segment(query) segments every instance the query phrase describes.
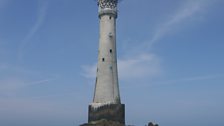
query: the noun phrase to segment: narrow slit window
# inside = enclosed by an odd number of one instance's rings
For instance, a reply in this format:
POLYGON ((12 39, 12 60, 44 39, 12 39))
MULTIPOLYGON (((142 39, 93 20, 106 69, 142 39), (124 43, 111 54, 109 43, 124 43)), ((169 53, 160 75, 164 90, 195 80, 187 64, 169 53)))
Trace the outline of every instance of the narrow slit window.
POLYGON ((112 53, 112 49, 110 49, 110 53, 112 53))
POLYGON ((109 19, 111 20, 112 17, 110 15, 109 19))
POLYGON ((103 63, 105 60, 105 58, 102 58, 103 63))
POLYGON ((110 31, 109 36, 111 39, 113 36, 113 35, 110 31))

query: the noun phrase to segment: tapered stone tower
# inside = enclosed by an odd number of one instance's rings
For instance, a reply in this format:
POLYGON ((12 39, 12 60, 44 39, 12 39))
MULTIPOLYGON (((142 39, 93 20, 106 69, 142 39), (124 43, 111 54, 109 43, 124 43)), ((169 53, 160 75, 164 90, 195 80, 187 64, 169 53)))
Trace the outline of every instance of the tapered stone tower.
POLYGON ((119 0, 98 0, 99 18, 100 27, 99 48, 98 57, 97 74, 93 101, 94 102, 89 105, 89 117, 88 119, 89 123, 96 122, 100 120, 105 120, 118 122, 122 124, 125 124, 125 108, 124 104, 121 104, 120 96, 119 92, 118 75, 117 65, 116 46, 116 27, 117 11, 117 7, 119 0))

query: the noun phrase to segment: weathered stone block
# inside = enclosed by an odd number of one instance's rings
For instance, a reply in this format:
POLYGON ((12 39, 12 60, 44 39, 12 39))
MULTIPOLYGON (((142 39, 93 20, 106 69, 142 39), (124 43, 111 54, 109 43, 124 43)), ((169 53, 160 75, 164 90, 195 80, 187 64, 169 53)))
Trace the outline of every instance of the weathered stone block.
POLYGON ((108 104, 106 105, 105 105, 98 107, 97 108, 90 105, 89 106, 89 114, 88 121, 89 123, 93 123, 101 120, 104 120, 116 122, 123 124, 125 124, 125 105, 123 104, 108 104))

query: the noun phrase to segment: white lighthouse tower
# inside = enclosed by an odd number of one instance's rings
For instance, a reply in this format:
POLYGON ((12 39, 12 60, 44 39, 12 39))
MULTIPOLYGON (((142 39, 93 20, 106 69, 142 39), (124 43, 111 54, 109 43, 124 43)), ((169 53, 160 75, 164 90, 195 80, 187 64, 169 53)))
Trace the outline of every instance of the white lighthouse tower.
POLYGON ((104 103, 108 104, 113 103, 120 103, 120 99, 118 85, 117 63, 116 50, 116 28, 117 8, 117 0, 100 0, 98 1, 99 9, 100 29, 99 47, 98 58, 97 75, 95 89, 94 97, 93 102, 96 103, 104 103))
POLYGON ((98 56, 97 74, 95 86, 93 102, 89 107, 89 123, 98 121, 104 119, 104 120, 120 122, 120 123, 125 124, 125 119, 124 104, 121 104, 119 91, 118 76, 117 64, 116 47, 116 27, 117 11, 117 7, 119 0, 98 0, 99 19, 100 27, 99 47, 98 56))

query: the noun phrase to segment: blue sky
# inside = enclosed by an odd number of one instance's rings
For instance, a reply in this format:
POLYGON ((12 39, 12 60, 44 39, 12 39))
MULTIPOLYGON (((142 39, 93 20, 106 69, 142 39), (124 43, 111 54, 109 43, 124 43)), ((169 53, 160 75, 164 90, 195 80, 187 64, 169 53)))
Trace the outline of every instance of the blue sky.
MULTIPOLYGON (((119 5, 119 14, 117 22, 117 37, 119 80, 122 102, 126 104, 126 123, 138 126, 142 126, 149 121, 157 122, 162 126, 197 126, 199 125, 208 126, 212 125, 223 126, 224 108, 224 60, 223 56, 224 52, 224 15, 223 0, 124 0, 119 5)), ((88 106, 92 101, 95 78, 95 68, 97 61, 98 39, 98 27, 97 6, 95 0, 0 0, 0 126, 73 126, 87 122, 88 106)))

